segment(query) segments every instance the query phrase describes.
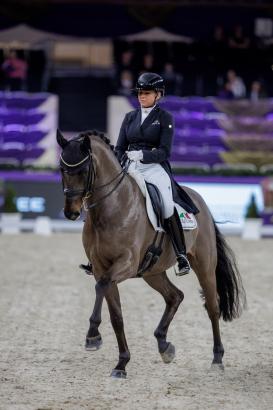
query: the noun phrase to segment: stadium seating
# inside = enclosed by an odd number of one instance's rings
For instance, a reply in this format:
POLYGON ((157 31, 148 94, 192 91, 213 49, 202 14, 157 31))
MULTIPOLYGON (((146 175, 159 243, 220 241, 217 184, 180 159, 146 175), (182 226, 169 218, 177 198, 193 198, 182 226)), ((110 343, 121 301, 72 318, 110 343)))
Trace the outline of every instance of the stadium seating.
POLYGON ((43 154, 48 154, 48 150, 52 151, 51 155, 46 155, 47 165, 55 165, 56 161, 56 154, 55 133, 57 125, 57 118, 58 114, 56 97, 46 93, 31 94, 23 92, 0 92, 0 165, 12 164, 17 164, 22 165, 26 163, 43 164, 43 154))
POLYGON ((253 171, 264 165, 272 163, 273 151, 273 127, 272 100, 263 100, 253 103, 247 100, 226 101, 213 98, 189 97, 184 98, 171 96, 164 98, 160 104, 163 108, 172 113, 175 121, 175 131, 171 162, 177 166, 188 168, 192 164, 206 164, 214 170, 227 169, 240 169, 253 171), (250 153, 255 150, 255 155, 250 153))

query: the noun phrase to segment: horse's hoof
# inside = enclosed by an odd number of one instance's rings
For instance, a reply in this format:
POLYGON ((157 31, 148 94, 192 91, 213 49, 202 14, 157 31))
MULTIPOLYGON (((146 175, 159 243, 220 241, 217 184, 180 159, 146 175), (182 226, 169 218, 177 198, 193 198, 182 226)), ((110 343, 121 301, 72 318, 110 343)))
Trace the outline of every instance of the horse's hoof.
POLYGON ((93 337, 86 337, 85 348, 86 350, 91 351, 95 351, 100 349, 102 345, 102 339, 100 335, 93 337))
POLYGON ((171 363, 173 360, 175 356, 175 346, 170 343, 169 342, 167 349, 162 353, 160 353, 163 361, 165 363, 171 363))
POLYGON ((127 375, 126 371, 124 370, 113 369, 111 373, 111 377, 116 378, 120 378, 125 379, 127 375))
POLYGON ((211 366, 211 370, 214 371, 219 371, 217 370, 224 371, 224 367, 223 363, 220 363, 212 362, 211 366))

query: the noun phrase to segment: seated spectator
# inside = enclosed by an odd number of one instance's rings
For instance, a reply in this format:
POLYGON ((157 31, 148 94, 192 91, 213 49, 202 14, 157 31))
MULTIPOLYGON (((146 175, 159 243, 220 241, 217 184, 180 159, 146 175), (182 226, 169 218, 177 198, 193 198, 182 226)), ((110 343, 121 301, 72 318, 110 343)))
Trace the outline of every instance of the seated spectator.
POLYGON ((263 98, 266 98, 266 94, 264 90, 263 86, 261 82, 256 80, 252 82, 250 91, 249 95, 249 99, 254 102, 255 102, 263 98))
POLYGON ((117 91, 119 95, 128 96, 129 96, 132 94, 133 84, 133 75, 131 71, 127 70, 123 70, 121 73, 120 78, 120 82, 119 86, 118 91, 117 91))
POLYGON ((233 32, 229 39, 228 44, 230 48, 244 49, 249 48, 250 44, 250 42, 249 38, 244 35, 242 26, 240 25, 236 25, 233 30, 233 32))
POLYGON ((183 79, 182 75, 179 74, 175 72, 173 64, 169 62, 167 62, 164 66, 163 73, 162 71, 162 76, 165 80, 166 94, 171 95, 181 95, 182 93, 182 83, 183 79))
POLYGON ((244 83, 241 77, 238 76, 234 70, 229 70, 227 73, 227 80, 230 86, 230 88, 233 94, 236 99, 243 98, 245 98, 246 94, 246 88, 244 83))
POLYGON ((131 71, 133 70, 133 51, 129 49, 127 49, 121 54, 120 65, 119 63, 120 72, 124 70, 128 70, 131 71))
POLYGON ((22 90, 25 85, 27 75, 27 71, 28 67, 27 62, 22 59, 18 57, 16 51, 11 50, 2 65, 2 71, 4 72, 6 85, 7 89, 13 91, 22 90))
POLYGON ((214 26, 214 30, 212 42, 211 44, 212 48, 218 51, 224 51, 227 46, 227 41, 225 35, 223 26, 219 25, 214 26))
POLYGON ((226 82, 223 87, 222 90, 221 88, 218 94, 218 97, 222 99, 226 99, 229 100, 234 99, 234 95, 231 88, 231 84, 228 82, 226 82))
POLYGON ((146 54, 145 54, 143 58, 143 62, 142 67, 140 71, 140 74, 144 72, 155 72, 154 58, 152 54, 148 53, 146 54))

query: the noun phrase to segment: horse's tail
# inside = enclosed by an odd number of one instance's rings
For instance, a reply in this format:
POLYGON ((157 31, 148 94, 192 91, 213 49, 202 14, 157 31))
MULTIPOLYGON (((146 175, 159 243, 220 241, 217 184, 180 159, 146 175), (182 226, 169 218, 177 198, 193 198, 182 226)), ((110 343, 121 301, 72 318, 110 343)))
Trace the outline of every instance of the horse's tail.
POLYGON ((240 274, 236 262, 235 256, 233 252, 227 244, 223 236, 214 222, 215 231, 216 235, 217 253, 216 279, 218 295, 219 295, 219 300, 220 318, 222 315, 223 321, 231 321, 234 319, 239 317, 246 304, 246 297, 240 274))

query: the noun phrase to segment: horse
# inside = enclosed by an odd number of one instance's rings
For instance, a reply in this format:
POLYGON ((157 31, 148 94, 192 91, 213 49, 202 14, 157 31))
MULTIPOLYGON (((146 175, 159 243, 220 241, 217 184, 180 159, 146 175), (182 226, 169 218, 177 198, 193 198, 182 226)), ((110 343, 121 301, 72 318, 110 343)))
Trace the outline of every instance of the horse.
MULTIPOLYGON (((64 197, 64 212, 66 219, 75 220, 79 218, 83 207, 86 212, 82 235, 82 241, 86 255, 92 266, 94 276, 96 297, 84 346, 88 350, 98 350, 102 344, 102 338, 99 329, 103 299, 107 301, 111 321, 117 340, 119 351, 118 363, 111 373, 111 377, 126 378, 126 366, 130 359, 130 353, 125 336, 118 284, 127 279, 137 277, 137 273, 146 251, 153 239, 155 231, 148 219, 143 195, 138 185, 121 166, 107 137, 102 133, 87 131, 70 140, 66 140, 61 132, 57 130, 57 141, 62 150, 60 157, 60 165, 64 197)), ((187 187, 183 187, 200 211, 196 216, 198 226, 195 230, 185 231, 187 253, 191 266, 199 281, 205 308, 211 322, 213 337, 213 355, 212 366, 223 369, 224 348, 221 340, 219 324, 220 316, 225 321, 231 321, 240 316, 245 304, 245 293, 235 257, 218 228, 205 202, 198 193, 187 187)), ((162 295, 166 304, 164 313, 154 333, 163 362, 169 363, 175 358, 175 346, 167 340, 168 328, 185 295, 171 282, 165 272, 177 262, 169 236, 165 234, 162 246, 162 253, 155 265, 143 273, 142 277, 147 284, 162 295)))

